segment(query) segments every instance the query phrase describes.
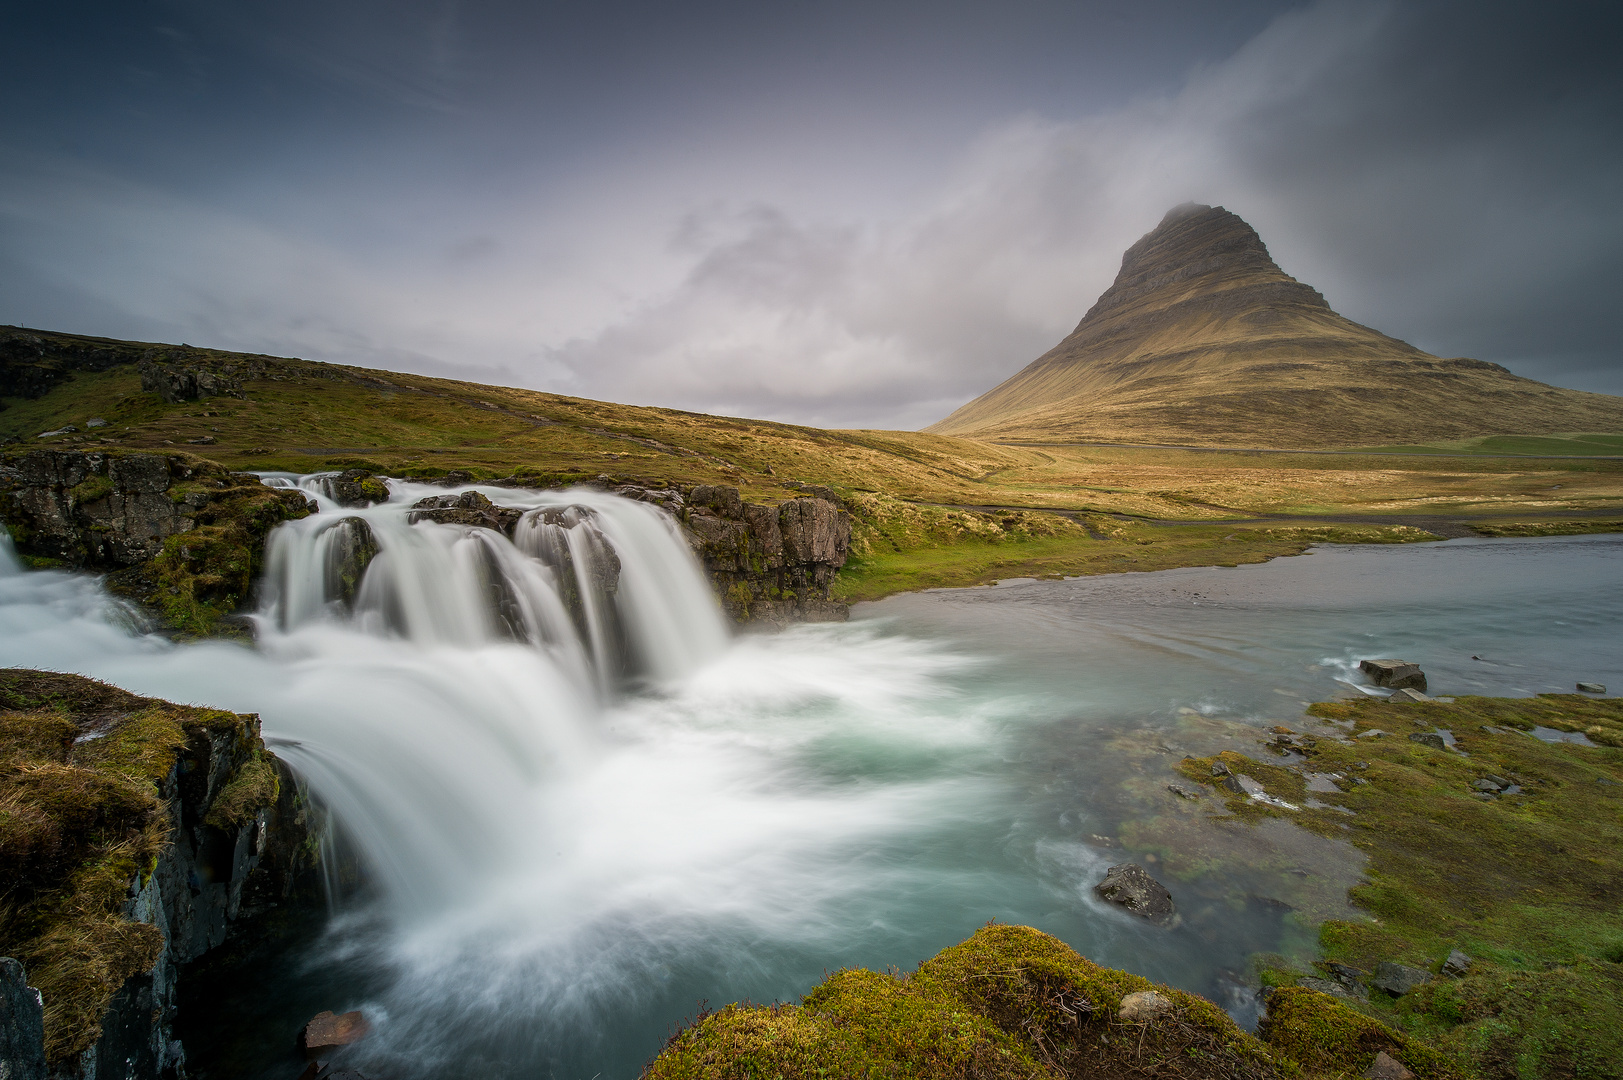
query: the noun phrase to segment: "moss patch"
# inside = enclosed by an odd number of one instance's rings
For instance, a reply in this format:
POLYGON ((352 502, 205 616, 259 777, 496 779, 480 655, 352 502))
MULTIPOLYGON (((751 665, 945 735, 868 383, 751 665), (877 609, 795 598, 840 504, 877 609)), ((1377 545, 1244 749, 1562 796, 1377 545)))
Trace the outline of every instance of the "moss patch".
MULTIPOLYGON (((173 829, 167 810, 171 772, 191 741, 211 733, 251 752, 250 762, 266 764, 255 718, 142 698, 78 676, 0 670, 0 883, 0 952, 21 960, 44 999, 48 1057, 57 1063, 84 1051, 100 1034, 100 1020, 111 997, 128 978, 154 966, 164 943, 158 927, 132 921, 121 914, 133 883, 151 872, 173 829)), ((222 791, 214 806, 225 820, 243 819, 264 804, 265 777, 252 765, 222 791)))
MULTIPOLYGON (((1535 727, 1595 733, 1596 742, 1623 736, 1623 700, 1573 694, 1520 699, 1461 697, 1455 701, 1403 704, 1372 698, 1314 705, 1309 713, 1344 725, 1345 734, 1296 742, 1309 761, 1289 769, 1226 752, 1217 759, 1187 759, 1180 768, 1189 778, 1215 784, 1209 766, 1218 760, 1293 802, 1306 795, 1298 769, 1333 775, 1342 791, 1311 796, 1334 807, 1285 811, 1235 796, 1228 803, 1238 813, 1282 815, 1308 828, 1349 839, 1368 854, 1367 881, 1350 892, 1369 920, 1324 922, 1319 937, 1327 959, 1369 973, 1387 959, 1434 972, 1456 947, 1474 959, 1461 980, 1439 979, 1399 999, 1374 990, 1364 1011, 1396 1030, 1465 1061, 1474 1072, 1493 1078, 1623 1077, 1623 1019, 1618 1006, 1623 956, 1623 749, 1545 742, 1527 734, 1535 727), (1459 752, 1434 749, 1407 737, 1440 729, 1453 733, 1459 752), (1474 786, 1489 777, 1515 784, 1516 790, 1492 796, 1474 786)), ((1276 970, 1267 981, 1291 985, 1297 975, 1276 970)))
POLYGON ((1028 927, 990 925, 904 976, 849 969, 836 973, 806 996, 799 1005, 733 1006, 706 1016, 674 1036, 643 1075, 651 1080, 738 1077, 972 1077, 1143 1076, 1245 1080, 1279 1075, 1271 1053, 1208 1001, 1130 974, 1094 966, 1058 940, 1028 927), (1122 1021, 1117 1015, 1125 994, 1152 989, 1171 1000, 1171 1012, 1149 1021, 1122 1021))

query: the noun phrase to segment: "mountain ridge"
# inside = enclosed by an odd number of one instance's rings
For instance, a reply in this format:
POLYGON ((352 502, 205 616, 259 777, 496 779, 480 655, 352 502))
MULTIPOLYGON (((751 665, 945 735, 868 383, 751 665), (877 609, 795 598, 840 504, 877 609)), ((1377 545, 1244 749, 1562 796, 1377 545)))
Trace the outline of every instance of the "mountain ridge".
POLYGON ((1251 225, 1223 207, 1185 204, 1169 211, 1159 224, 1126 251, 1117 277, 1064 340, 1016 374, 923 431, 990 441, 1097 441, 1229 446, 1307 447, 1358 446, 1504 434, 1537 434, 1585 430, 1623 431, 1623 398, 1559 388, 1517 376, 1497 363, 1465 358, 1441 358, 1336 313, 1318 291, 1282 272, 1251 225))

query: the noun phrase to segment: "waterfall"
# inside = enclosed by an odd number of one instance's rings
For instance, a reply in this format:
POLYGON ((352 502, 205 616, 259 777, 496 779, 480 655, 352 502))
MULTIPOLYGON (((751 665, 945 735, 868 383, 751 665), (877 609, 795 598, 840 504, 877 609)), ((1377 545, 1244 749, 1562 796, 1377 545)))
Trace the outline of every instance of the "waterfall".
POLYGON ((487 489, 505 504, 522 510, 512 539, 490 528, 415 520, 410 508, 430 487, 394 481, 388 503, 361 509, 340 508, 327 494, 326 473, 307 477, 272 476, 269 483, 298 488, 315 497, 322 512, 282 526, 269 539, 260 623, 267 630, 285 634, 315 622, 341 622, 373 634, 399 637, 420 645, 476 647, 510 640, 540 651, 579 685, 605 695, 623 678, 673 679, 720 655, 728 637, 716 603, 674 520, 657 507, 594 491, 536 492, 487 489))

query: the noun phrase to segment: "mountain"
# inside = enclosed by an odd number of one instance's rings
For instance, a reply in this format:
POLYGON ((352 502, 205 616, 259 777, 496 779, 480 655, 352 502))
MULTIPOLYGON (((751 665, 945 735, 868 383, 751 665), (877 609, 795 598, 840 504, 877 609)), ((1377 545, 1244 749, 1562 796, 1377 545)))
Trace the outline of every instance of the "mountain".
POLYGON ((929 433, 1007 442, 1111 442, 1295 448, 1390 445, 1500 434, 1623 432, 1623 397, 1561 389, 1515 375, 1497 364, 1464 358, 1442 359, 1336 314, 1319 292, 1282 272, 1253 228, 1226 208, 1186 204, 1170 210, 1158 226, 1126 251, 1117 278, 1068 337, 1017 374, 928 428, 929 433))

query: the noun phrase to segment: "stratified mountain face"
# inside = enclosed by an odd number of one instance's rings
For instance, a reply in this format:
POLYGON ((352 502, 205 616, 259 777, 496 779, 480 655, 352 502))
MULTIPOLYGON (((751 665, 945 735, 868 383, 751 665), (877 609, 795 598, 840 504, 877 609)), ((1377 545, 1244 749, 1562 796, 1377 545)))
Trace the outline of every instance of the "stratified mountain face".
POLYGON ((1623 431, 1623 398, 1556 388, 1514 375, 1498 365, 1474 359, 1441 359, 1336 314, 1317 291, 1280 271, 1255 230, 1225 208, 1187 204, 1171 210, 1157 227, 1127 250, 1117 279, 1064 341, 1011 378, 925 430, 933 433, 1009 442, 1110 442, 1279 447, 1365 446, 1504 434, 1623 431))

